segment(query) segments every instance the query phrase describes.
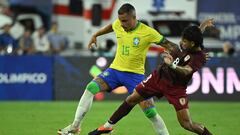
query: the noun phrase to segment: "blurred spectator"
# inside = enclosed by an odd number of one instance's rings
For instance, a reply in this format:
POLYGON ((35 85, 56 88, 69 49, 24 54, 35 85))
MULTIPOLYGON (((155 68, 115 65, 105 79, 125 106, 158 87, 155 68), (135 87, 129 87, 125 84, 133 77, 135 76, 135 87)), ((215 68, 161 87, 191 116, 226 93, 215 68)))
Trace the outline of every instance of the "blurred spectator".
POLYGON ((9 6, 8 0, 0 0, 0 20, 1 20, 0 25, 0 26, 5 22, 2 20, 3 18, 6 22, 6 19, 4 18, 9 18, 11 21, 12 26, 9 33, 11 33, 11 36, 16 39, 17 39, 22 35, 24 31, 24 27, 18 22, 13 22, 11 16, 12 16, 12 12, 10 11, 9 6))
POLYGON ((20 37, 19 40, 19 45, 20 49, 19 49, 20 51, 19 52, 24 55, 29 54, 33 54, 34 52, 34 45, 33 40, 31 36, 32 33, 31 30, 27 29, 26 28, 23 34, 24 35, 20 37))
POLYGON ((3 27, 3 32, 0 36, 0 53, 3 54, 15 54, 17 52, 18 46, 16 39, 14 39, 10 33, 11 25, 12 24, 5 24, 3 27))
POLYGON ((8 6, 9 6, 8 0, 0 0, 0 13, 3 14, 7 15, 11 15, 11 11, 10 11, 8 6))
POLYGON ((9 6, 8 0, 0 0, 0 7, 8 7, 8 4, 9 6))
POLYGON ((55 22, 53 22, 51 28, 51 29, 48 34, 48 39, 50 43, 51 51, 52 54, 58 54, 67 48, 68 44, 68 40, 67 37, 66 37, 62 35, 58 32, 58 24, 55 22))
POLYGON ((223 47, 223 52, 222 53, 218 53, 218 57, 230 57, 235 55, 235 49, 233 45, 229 42, 224 42, 223 47))
POLYGON ((50 48, 50 44, 48 40, 47 36, 45 32, 45 28, 44 27, 40 27, 37 31, 34 32, 32 38, 33 36, 34 47, 35 45, 35 50, 37 54, 49 54, 50 48))

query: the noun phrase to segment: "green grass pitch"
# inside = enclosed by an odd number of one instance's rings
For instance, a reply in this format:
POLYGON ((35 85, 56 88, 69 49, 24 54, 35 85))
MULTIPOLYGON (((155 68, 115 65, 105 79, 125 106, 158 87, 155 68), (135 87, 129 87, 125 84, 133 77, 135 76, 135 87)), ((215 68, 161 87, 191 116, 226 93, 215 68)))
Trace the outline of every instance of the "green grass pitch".
MULTIPOLYGON (((73 102, 4 102, 0 101, 0 135, 56 135, 57 129, 65 126, 71 122, 74 116, 75 110, 78 103, 77 101, 73 102)), ((236 135, 240 134, 240 102, 190 102, 190 112, 193 119, 195 121, 203 123, 212 131, 214 135, 236 135)), ((111 135, 156 135, 148 119, 144 117, 144 115, 137 105, 132 112, 115 126, 114 131, 111 135)), ((116 108, 120 105, 121 101, 110 102, 109 100, 104 102, 94 102, 92 109, 86 116, 82 126, 82 131, 80 135, 87 135, 88 132, 103 124, 109 117, 116 108)), ((159 113, 163 117, 171 135, 191 135, 193 134, 181 128, 177 121, 174 108, 166 102, 157 101, 156 105, 159 113)))

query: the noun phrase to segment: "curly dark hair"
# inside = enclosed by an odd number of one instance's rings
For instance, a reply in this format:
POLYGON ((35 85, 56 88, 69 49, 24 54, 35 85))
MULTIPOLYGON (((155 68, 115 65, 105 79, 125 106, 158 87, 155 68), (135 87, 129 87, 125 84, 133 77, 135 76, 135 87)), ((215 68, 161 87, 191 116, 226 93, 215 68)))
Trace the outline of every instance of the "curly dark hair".
POLYGON ((182 37, 190 41, 193 41, 194 42, 196 47, 201 47, 201 49, 204 49, 203 42, 203 35, 199 27, 195 25, 192 25, 187 27, 183 30, 182 35, 182 37))

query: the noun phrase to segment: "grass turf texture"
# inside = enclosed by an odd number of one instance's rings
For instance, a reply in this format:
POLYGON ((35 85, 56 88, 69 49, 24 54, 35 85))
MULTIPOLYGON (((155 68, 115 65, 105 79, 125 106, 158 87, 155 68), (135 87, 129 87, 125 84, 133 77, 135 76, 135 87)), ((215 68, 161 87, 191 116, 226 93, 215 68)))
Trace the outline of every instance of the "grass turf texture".
MULTIPOLYGON (((57 130, 69 124, 73 119, 78 102, 0 102, 0 135, 56 135, 57 130)), ((190 112, 193 119, 195 121, 203 123, 216 135, 235 135, 240 133, 239 123, 240 124, 240 102, 190 102, 190 112)), ((111 135, 156 135, 150 123, 138 106, 137 105, 132 112, 115 126, 114 131, 111 135)), ((109 102, 94 102, 92 109, 86 116, 83 123, 81 135, 87 135, 88 132, 103 124, 112 113, 120 104, 122 102, 109 102)), ((163 117, 171 135, 191 135, 191 133, 181 128, 177 121, 174 108, 166 102, 157 102, 156 104, 158 112, 163 117)))

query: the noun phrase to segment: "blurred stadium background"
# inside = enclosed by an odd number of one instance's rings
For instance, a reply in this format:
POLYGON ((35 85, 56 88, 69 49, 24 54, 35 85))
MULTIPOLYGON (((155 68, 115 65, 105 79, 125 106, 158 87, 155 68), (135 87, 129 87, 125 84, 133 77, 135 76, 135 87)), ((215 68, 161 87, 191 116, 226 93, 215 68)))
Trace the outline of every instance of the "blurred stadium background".
MULTIPOLYGON (((206 49, 212 57, 202 69, 194 75, 187 90, 190 98, 190 111, 194 119, 204 123, 217 135, 236 135, 240 134, 239 126, 240 122, 240 30, 240 15, 239 0, 157 0, 0 0, 0 106, 0 135, 49 135, 56 134, 57 129, 71 122, 79 99, 83 92, 87 83, 95 76, 107 68, 113 59, 116 46, 114 33, 103 36, 98 39, 99 47, 91 50, 87 50, 87 44, 92 34, 104 25, 113 22, 117 17, 117 10, 120 5, 126 2, 133 4, 137 11, 137 16, 140 21, 154 28, 171 40, 178 43, 182 29, 186 26, 192 24, 198 24, 203 20, 209 18, 215 18, 215 28, 206 29, 204 43, 206 49)), ((119 87, 111 94, 100 93, 96 95, 93 108, 84 122, 82 134, 86 134, 90 130, 97 127, 105 121, 127 95, 124 87, 119 87)), ((135 134, 155 135, 151 126, 138 107, 118 125, 117 130, 112 134, 121 135, 135 134)), ((173 107, 164 100, 157 101, 158 110, 165 120, 171 135, 191 135, 178 125, 173 107)), ((158 47, 153 45, 149 50, 146 65, 146 75, 150 74, 160 61, 158 47)))

